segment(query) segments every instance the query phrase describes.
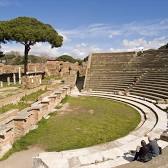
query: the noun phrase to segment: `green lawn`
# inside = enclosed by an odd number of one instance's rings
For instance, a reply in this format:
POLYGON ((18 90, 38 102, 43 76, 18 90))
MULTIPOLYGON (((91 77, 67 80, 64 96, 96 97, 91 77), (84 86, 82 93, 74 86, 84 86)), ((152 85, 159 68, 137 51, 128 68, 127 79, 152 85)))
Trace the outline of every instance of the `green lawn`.
POLYGON ((23 137, 19 140, 13 145, 13 149, 8 152, 5 157, 14 152, 22 150, 32 145, 37 145, 47 151, 58 151, 78 148, 90 146, 97 144, 103 143, 114 140, 127 134, 131 131, 137 126, 140 121, 140 114, 136 110, 129 106, 125 104, 111 100, 94 97, 81 97, 77 98, 69 97, 62 102, 68 107, 66 109, 56 113, 53 113, 48 120, 42 120, 39 124, 38 129, 32 131, 23 137))

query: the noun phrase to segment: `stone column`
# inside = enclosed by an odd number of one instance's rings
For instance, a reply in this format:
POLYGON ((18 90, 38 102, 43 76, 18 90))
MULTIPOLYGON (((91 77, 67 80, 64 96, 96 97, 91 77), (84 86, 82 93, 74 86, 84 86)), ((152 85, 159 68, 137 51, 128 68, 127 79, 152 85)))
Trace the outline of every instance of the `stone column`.
POLYGON ((9 87, 10 83, 10 77, 7 77, 7 84, 9 87))
POLYGON ((13 73, 13 82, 15 86, 16 84, 16 75, 17 74, 13 73))
POLYGON ((21 67, 19 67, 19 84, 21 84, 21 67))
POLYGON ((40 85, 42 82, 41 77, 39 80, 40 85))
POLYGON ((36 65, 34 69, 35 73, 36 75, 37 70, 36 65))
POLYGON ((34 80, 32 76, 31 79, 31 83, 34 83, 34 80))
POLYGON ((3 81, 0 81, 0 87, 3 87, 3 81))

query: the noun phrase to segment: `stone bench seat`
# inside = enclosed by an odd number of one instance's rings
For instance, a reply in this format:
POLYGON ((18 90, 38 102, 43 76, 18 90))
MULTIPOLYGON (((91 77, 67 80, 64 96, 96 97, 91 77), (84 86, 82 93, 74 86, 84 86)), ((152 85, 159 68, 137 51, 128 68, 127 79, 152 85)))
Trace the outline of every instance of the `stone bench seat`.
POLYGON ((100 69, 102 68, 99 68, 95 69, 94 70, 92 69, 91 73, 100 73, 98 72, 103 73, 107 73, 115 75, 119 74, 117 75, 123 75, 127 74, 131 75, 135 75, 138 74, 136 75, 140 74, 145 73, 145 71, 135 70, 117 70, 119 71, 115 70, 110 70, 110 68, 108 72, 107 71, 107 69, 106 68, 100 69))
POLYGON ((38 103, 31 105, 30 111, 31 110, 41 110, 45 105, 40 103, 39 101, 38 103))
MULTIPOLYGON (((97 85, 98 86, 95 85, 94 89, 99 88, 112 88, 121 87, 128 88, 130 84, 131 83, 125 83, 121 84, 122 83, 118 84, 111 84, 97 85)), ((93 85, 92 84, 92 86, 93 86, 93 85)))
POLYGON ((93 78, 93 81, 108 82, 113 82, 117 81, 115 82, 126 81, 133 81, 136 79, 134 77, 130 77, 126 78, 127 77, 123 78, 118 77, 120 78, 106 77, 100 78, 102 77, 96 77, 98 78, 93 78))
POLYGON ((118 80, 118 81, 114 79, 113 81, 113 78, 110 82, 105 80, 104 81, 100 80, 101 85, 103 83, 108 83, 106 82, 113 83, 120 83, 118 84, 127 83, 133 83, 134 81, 134 79, 122 79, 118 80))
POLYGON ((51 95, 47 97, 50 99, 51 98, 57 98, 59 96, 55 95, 51 95))
POLYGON ((9 121, 11 117, 16 115, 17 114, 19 110, 18 109, 15 109, 8 111, 0 115, 0 123, 2 120, 2 123, 5 119, 6 120, 5 123, 8 119, 9 121))
POLYGON ((168 71, 164 72, 150 72, 150 76, 168 76, 168 73, 167 75, 168 71))
POLYGON ((115 71, 111 70, 107 71, 106 67, 105 69, 94 69, 94 72, 93 70, 89 73, 92 74, 99 74, 97 73, 106 74, 110 74, 115 76, 118 75, 125 76, 127 74, 131 76, 135 75, 139 75, 145 73, 145 71, 134 71, 136 72, 132 71, 115 71))
POLYGON ((118 84, 122 83, 120 84, 127 83, 125 84, 129 83, 127 84, 133 83, 133 80, 122 80, 124 81, 120 80, 116 81, 117 80, 112 81, 114 80, 109 81, 111 80, 107 81, 109 80, 96 80, 89 83, 91 84, 95 84, 95 81, 99 81, 100 82, 96 84, 118 84))
POLYGON ((95 74, 96 73, 88 75, 88 77, 92 77, 93 79, 100 78, 100 77, 105 78, 109 76, 111 79, 113 77, 117 79, 118 78, 127 78, 125 77, 131 78, 138 77, 142 74, 133 74, 135 75, 126 74, 126 73, 122 75, 118 74, 118 76, 116 73, 116 75, 108 73, 102 73, 98 72, 99 73, 95 74))
POLYGON ((28 109, 26 109, 18 113, 15 117, 15 119, 20 120, 25 120, 32 114, 30 113, 29 113, 28 109))
POLYGON ((47 98, 49 97, 46 97, 42 99, 41 102, 42 103, 49 103, 51 101, 47 98))
POLYGON ((156 89, 160 89, 163 90, 161 89, 166 90, 168 89, 168 84, 167 86, 165 85, 157 84, 153 84, 147 83, 149 84, 145 83, 146 84, 141 83, 137 83, 135 86, 139 87, 152 88, 156 89))
POLYGON ((151 99, 157 101, 155 100, 160 100, 161 98, 157 96, 155 96, 145 93, 141 93, 134 91, 130 91, 130 94, 142 97, 151 99))
POLYGON ((123 88, 118 89, 114 89, 106 88, 99 88, 97 89, 93 89, 93 91, 101 91, 114 92, 123 91, 124 93, 124 88, 122 89, 123 88))
POLYGON ((143 81, 150 82, 166 82, 164 83, 168 82, 168 79, 160 79, 160 80, 156 78, 156 79, 153 78, 149 79, 151 78, 147 78, 142 80, 145 80, 143 81))
POLYGON ((119 88, 123 88, 128 89, 130 84, 118 84, 112 85, 114 84, 111 85, 109 84, 104 86, 102 85, 97 85, 99 86, 94 85, 90 85, 90 86, 94 86, 93 90, 94 88, 95 90, 98 89, 110 89, 119 88))
POLYGON ((55 92, 53 93, 57 95, 58 93, 58 95, 63 93, 60 91, 62 90, 55 90, 57 91, 53 91, 55 92))
POLYGON ((13 123, 12 123, 14 118, 16 117, 14 116, 9 116, 9 117, 1 121, 0 120, 0 125, 13 125, 13 123))
POLYGON ((139 99, 148 101, 155 104, 157 103, 157 101, 149 98, 143 97, 145 96, 139 96, 130 94, 128 95, 129 97, 138 98, 139 99))
POLYGON ((133 90, 141 90, 153 92, 157 93, 161 94, 159 93, 166 95, 168 95, 168 89, 162 88, 164 89, 158 89, 160 88, 155 89, 154 87, 148 88, 150 87, 142 87, 144 86, 140 87, 138 86, 134 86, 130 89, 133 90))
POLYGON ((137 88, 145 88, 155 90, 160 90, 161 91, 168 92, 168 86, 158 85, 147 85, 141 84, 137 84, 132 87, 137 88))
POLYGON ((161 73, 150 73, 146 76, 153 77, 168 77, 168 73, 167 75, 168 72, 163 73, 159 72, 161 73))
POLYGON ((150 95, 159 97, 161 99, 168 99, 168 96, 166 91, 163 95, 163 93, 158 93, 153 90, 154 91, 149 91, 148 89, 148 91, 144 89, 140 89, 136 88, 135 90, 133 89, 130 90, 130 93, 134 92, 135 94, 135 92, 138 93, 149 94, 150 95))
POLYGON ((108 86, 112 85, 110 86, 117 85, 129 85, 133 84, 133 83, 132 79, 131 81, 110 81, 112 82, 104 81, 99 82, 101 83, 96 83, 96 81, 94 82, 92 82, 88 85, 93 86, 104 86, 104 87, 108 86))
POLYGON ((168 77, 166 76, 153 76, 155 77, 151 76, 144 76, 143 80, 144 79, 145 80, 149 79, 147 80, 152 80, 161 81, 159 80, 163 81, 167 81, 168 79, 168 77))
POLYGON ((100 87, 102 86, 96 86, 91 90, 96 90, 100 89, 104 90, 102 89, 107 90, 113 90, 117 88, 124 89, 125 90, 129 89, 129 86, 127 85, 119 85, 121 86, 116 85, 114 86, 110 86, 102 87, 104 86, 100 87))
POLYGON ((133 82, 126 82, 128 83, 124 82, 122 83, 113 83, 109 84, 111 83, 97 84, 97 85, 94 83, 92 83, 88 86, 92 87, 91 86, 95 88, 100 87, 106 88, 107 87, 112 87, 123 86, 127 87, 131 85, 133 82))
POLYGON ((146 81, 142 81, 137 84, 141 84, 152 85, 163 85, 167 86, 167 82, 157 81, 148 81, 144 80, 146 81))
POLYGON ((1 125, 0 128, 0 135, 1 137, 5 136, 6 132, 7 132, 12 129, 14 128, 12 127, 10 127, 5 125, 1 125))

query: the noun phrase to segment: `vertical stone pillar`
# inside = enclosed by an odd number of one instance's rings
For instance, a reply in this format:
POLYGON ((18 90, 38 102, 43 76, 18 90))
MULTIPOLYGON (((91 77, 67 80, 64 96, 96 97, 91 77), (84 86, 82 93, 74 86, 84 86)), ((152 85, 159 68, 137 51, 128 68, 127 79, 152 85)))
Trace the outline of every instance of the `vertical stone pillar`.
POLYGON ((21 67, 19 67, 19 84, 21 84, 21 67))
POLYGON ((10 83, 10 77, 7 77, 7 84, 9 87, 10 83))
POLYGON ((16 75, 17 74, 13 73, 13 82, 15 86, 16 84, 16 75))
POLYGON ((42 82, 41 77, 39 80, 40 85, 42 82))
POLYGON ((3 81, 0 81, 0 87, 3 87, 3 81))
POLYGON ((32 76, 31 79, 31 83, 34 83, 34 80, 32 76))
POLYGON ((37 70, 36 65, 34 69, 35 73, 36 75, 37 70))

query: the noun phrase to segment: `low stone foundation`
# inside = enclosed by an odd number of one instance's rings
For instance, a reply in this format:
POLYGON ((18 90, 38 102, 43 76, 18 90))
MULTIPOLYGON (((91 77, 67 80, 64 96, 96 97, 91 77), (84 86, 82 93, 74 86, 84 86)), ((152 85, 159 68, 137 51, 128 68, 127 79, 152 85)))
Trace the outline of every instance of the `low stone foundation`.
POLYGON ((41 75, 38 75, 34 76, 23 76, 21 80, 22 82, 22 87, 25 88, 29 89, 34 88, 40 86, 42 78, 42 76, 41 75))
POLYGON ((32 106, 21 111, 19 111, 16 109, 10 111, 0 115, 0 157, 1 157, 11 148, 13 143, 18 139, 26 134, 37 125, 37 124, 42 118, 47 116, 49 113, 53 112, 54 108, 64 99, 66 95, 70 93, 70 86, 64 86, 52 91, 48 96, 44 97, 43 97, 39 100, 31 105, 32 106))

